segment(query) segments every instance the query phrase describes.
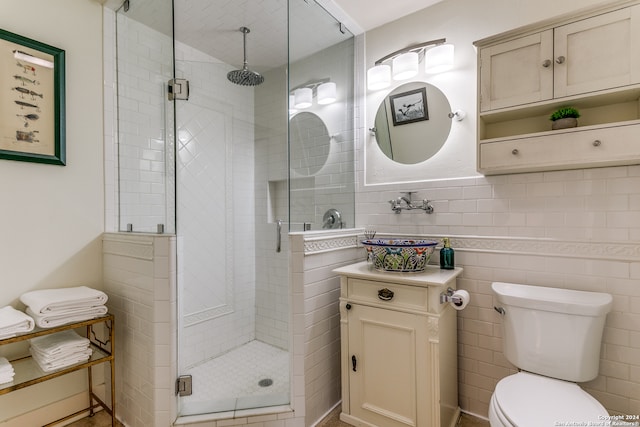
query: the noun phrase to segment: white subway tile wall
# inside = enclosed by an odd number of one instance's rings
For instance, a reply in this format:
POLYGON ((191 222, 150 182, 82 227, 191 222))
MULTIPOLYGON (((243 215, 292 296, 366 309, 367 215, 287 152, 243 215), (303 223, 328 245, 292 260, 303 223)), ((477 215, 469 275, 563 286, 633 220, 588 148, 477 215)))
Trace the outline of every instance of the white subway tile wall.
POLYGON ((232 67, 176 41, 176 77, 189 79, 191 91, 189 100, 176 102, 177 140, 177 226, 179 241, 179 279, 180 299, 183 321, 180 350, 181 368, 189 368, 255 339, 254 257, 245 255, 247 251, 254 253, 250 243, 254 240, 253 199, 253 118, 254 100, 253 91, 227 82, 226 75, 232 67))
MULTIPOLYGON (((321 250, 309 251, 305 249, 305 242, 315 236, 307 234, 297 233, 290 236, 291 242, 291 281, 293 288, 294 379, 294 390, 304 389, 304 414, 297 413, 300 406, 296 406, 296 414, 305 416, 305 426, 313 425, 329 412, 341 398, 340 331, 339 296, 340 290, 340 278, 331 270, 362 260, 364 256, 364 249, 352 247, 343 248, 327 245, 333 249, 326 251, 321 250)), ((356 240, 356 233, 351 229, 324 236, 327 242, 342 238, 356 240)))
POLYGON ((176 338, 176 292, 175 237, 105 233, 103 239, 104 288, 109 297, 108 310, 115 315, 116 357, 116 404, 117 418, 127 425, 134 427, 170 425, 177 416, 177 408, 175 394, 175 373, 177 369, 176 338))
POLYGON ((582 386, 614 414, 640 414, 640 308, 640 195, 640 166, 619 167, 485 177, 383 186, 360 186, 357 195, 357 224, 372 224, 379 232, 431 236, 451 236, 456 244, 456 264, 465 269, 457 285, 471 293, 471 304, 459 314, 459 383, 460 405, 463 410, 487 417, 489 400, 497 382, 516 370, 502 355, 501 317, 492 309, 495 302, 490 286, 494 280, 611 293, 614 297, 614 308, 607 318, 601 355, 600 376, 582 386), (420 211, 393 213, 387 201, 408 190, 417 192, 413 198, 434 200, 435 214, 427 215, 420 211))

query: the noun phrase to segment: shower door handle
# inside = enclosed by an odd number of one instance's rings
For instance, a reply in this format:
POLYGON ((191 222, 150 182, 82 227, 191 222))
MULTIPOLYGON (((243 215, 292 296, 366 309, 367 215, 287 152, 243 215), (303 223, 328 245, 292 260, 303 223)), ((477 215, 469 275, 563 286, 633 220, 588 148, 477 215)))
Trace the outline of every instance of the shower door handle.
POLYGON ((276 237, 276 252, 281 252, 281 234, 282 224, 282 220, 278 219, 276 222, 277 226, 276 237))

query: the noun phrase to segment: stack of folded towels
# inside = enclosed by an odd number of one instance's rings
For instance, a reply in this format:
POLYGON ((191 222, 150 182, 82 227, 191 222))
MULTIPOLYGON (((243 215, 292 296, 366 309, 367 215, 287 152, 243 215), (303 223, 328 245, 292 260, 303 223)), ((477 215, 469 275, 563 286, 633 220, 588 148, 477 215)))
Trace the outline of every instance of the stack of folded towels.
POLYGON ((31 316, 39 327, 49 328, 71 323, 92 319, 106 314, 108 310, 105 305, 107 301, 107 295, 100 291, 84 286, 77 287, 39 290, 27 292, 19 298, 27 306, 26 313, 31 316))
POLYGON ((33 318, 22 312, 17 310, 10 306, 0 308, 0 339, 8 338, 16 336, 19 333, 24 333, 32 331, 35 327, 35 323, 33 318))
POLYGON ((43 371, 48 372, 88 360, 92 353, 89 339, 82 337, 72 330, 68 330, 60 332, 30 339, 31 346, 29 350, 33 358, 38 364, 43 371))
POLYGON ((10 362, 4 357, 0 357, 0 384, 8 383, 13 381, 13 378, 15 374, 14 370, 10 362))

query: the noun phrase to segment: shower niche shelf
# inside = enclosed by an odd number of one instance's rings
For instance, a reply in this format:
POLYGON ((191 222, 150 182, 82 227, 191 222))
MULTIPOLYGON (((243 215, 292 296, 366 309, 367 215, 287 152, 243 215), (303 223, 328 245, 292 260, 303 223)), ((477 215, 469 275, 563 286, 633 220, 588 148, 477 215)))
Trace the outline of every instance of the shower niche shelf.
POLYGON ((88 412, 92 415, 97 407, 101 407, 111 415, 111 426, 116 427, 115 406, 115 354, 113 346, 114 340, 114 317, 112 313, 98 318, 47 329, 37 328, 31 332, 0 340, 0 346, 26 341, 33 338, 49 335, 58 332, 80 328, 85 328, 85 336, 90 339, 90 346, 93 351, 91 357, 85 362, 76 364, 50 372, 44 372, 30 356, 17 358, 10 361, 15 371, 14 381, 0 385, 0 396, 26 387, 44 382, 83 369, 87 369, 89 403, 88 407, 47 424, 47 426, 54 425, 88 412), (108 362, 110 366, 110 378, 111 408, 94 392, 93 377, 91 367, 108 362), (104 341, 97 337, 94 327, 99 324, 103 324, 108 333, 104 341))

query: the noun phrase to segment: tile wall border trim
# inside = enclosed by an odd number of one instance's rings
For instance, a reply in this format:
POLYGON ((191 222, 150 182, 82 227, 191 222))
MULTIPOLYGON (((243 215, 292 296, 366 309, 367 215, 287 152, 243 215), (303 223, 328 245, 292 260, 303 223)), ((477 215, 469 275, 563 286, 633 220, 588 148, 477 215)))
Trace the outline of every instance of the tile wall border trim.
MULTIPOLYGON (((451 244, 457 250, 469 252, 559 257, 630 262, 640 262, 640 242, 575 241, 545 238, 492 237, 478 236, 451 236, 451 244)), ((364 238, 362 229, 354 229, 347 232, 337 233, 328 232, 324 235, 317 233, 304 235, 304 255, 310 255, 357 247, 361 246, 359 240, 364 238)), ((409 237, 429 239, 440 241, 445 236, 435 235, 380 234, 376 237, 409 237)))
MULTIPOLYGON (((451 246, 461 251, 523 255, 546 256, 569 258, 574 258, 631 262, 640 260, 640 243, 632 242, 577 241, 543 238, 490 237, 474 236, 451 236, 451 246)), ((439 241, 443 236, 427 235, 422 237, 439 241)))
POLYGON ((304 233, 303 237, 304 243, 304 256, 312 255, 340 250, 344 249, 355 248, 359 246, 359 241, 358 237, 362 237, 363 229, 350 229, 344 230, 320 232, 304 233))

